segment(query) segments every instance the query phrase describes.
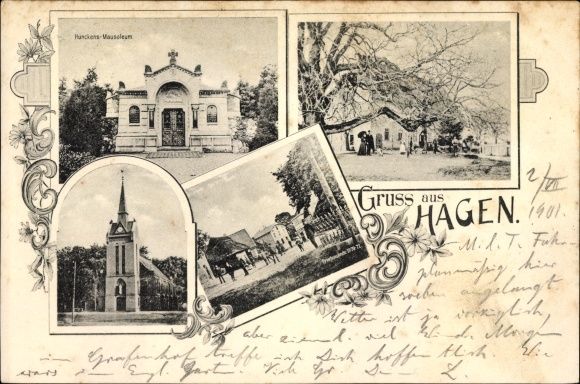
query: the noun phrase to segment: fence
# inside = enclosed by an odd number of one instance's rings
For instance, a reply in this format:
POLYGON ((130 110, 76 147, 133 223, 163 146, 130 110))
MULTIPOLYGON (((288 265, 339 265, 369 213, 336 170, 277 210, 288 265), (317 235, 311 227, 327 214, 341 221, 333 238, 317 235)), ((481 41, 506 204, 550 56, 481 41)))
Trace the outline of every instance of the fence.
POLYGON ((502 144, 486 144, 482 145, 481 152, 483 155, 490 156, 509 157, 510 155, 510 145, 505 143, 500 143, 502 144))

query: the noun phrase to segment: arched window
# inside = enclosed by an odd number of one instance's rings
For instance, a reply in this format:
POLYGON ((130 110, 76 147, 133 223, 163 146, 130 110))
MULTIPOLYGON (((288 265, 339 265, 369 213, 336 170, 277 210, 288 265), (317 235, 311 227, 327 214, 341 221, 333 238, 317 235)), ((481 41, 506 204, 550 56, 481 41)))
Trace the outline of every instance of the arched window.
POLYGON ((118 279, 117 282, 115 291, 115 295, 118 296, 126 296, 126 284, 122 279, 118 279))
POLYGON ((131 106, 129 110, 129 123, 132 124, 139 124, 140 120, 140 111, 138 107, 136 106, 131 106))
POLYGON ((124 274, 126 273, 125 266, 126 262, 125 255, 125 245, 122 245, 122 261, 121 268, 122 274, 124 274))
POLYGON ((218 119, 217 112, 217 107, 213 105, 209 105, 207 109, 207 122, 210 123, 217 123, 218 119))
POLYGON ((117 276, 119 273, 119 247, 117 244, 115 247, 115 269, 117 276))

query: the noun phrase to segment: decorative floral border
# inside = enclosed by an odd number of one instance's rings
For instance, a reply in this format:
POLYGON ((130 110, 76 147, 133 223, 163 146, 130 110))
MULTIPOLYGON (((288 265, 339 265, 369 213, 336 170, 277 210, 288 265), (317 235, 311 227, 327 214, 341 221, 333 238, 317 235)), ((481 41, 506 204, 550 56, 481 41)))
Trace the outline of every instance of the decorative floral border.
MULTIPOLYGON (((55 113, 46 106, 37 106, 31 109, 21 103, 21 118, 17 124, 13 124, 9 136, 10 145, 17 149, 22 145, 24 157, 20 155, 14 156, 14 160, 25 168, 21 186, 23 200, 29 210, 29 221, 22 222, 19 232, 21 241, 30 243, 36 254, 36 258, 28 267, 35 280, 32 290, 43 288, 46 292, 53 273, 53 262, 48 245, 52 218, 52 213, 57 202, 57 192, 51 188, 48 180, 54 177, 57 173, 57 163, 47 157, 55 141, 55 134, 49 126, 39 130, 39 126, 42 121, 47 120, 47 113, 55 113)), ((25 39, 24 43, 19 43, 17 53, 24 68, 28 62, 48 64, 54 52, 50 35, 55 25, 49 25, 40 30, 40 19, 35 26, 29 24, 30 38, 25 39)))
POLYGON ((353 307, 364 307, 368 301, 375 299, 375 305, 385 304, 392 305, 391 294, 393 289, 401 282, 407 271, 409 257, 420 253, 422 262, 428 255, 432 263, 436 264, 439 257, 450 256, 451 252, 447 249, 446 234, 445 230, 435 236, 431 236, 421 227, 415 229, 408 226, 408 219, 405 215, 408 207, 392 215, 387 213, 382 216, 376 213, 371 213, 362 217, 361 226, 366 232, 367 239, 372 245, 379 262, 369 267, 364 275, 352 275, 344 277, 335 282, 331 290, 326 281, 320 290, 316 285, 311 292, 300 292, 309 308, 319 314, 325 315, 338 305, 349 305, 353 307), (388 264, 391 260, 395 265, 395 271, 391 272, 388 264))
POLYGON ((199 296, 195 298, 193 305, 193 313, 188 313, 188 324, 184 333, 171 333, 179 340, 193 337, 197 335, 203 335, 203 343, 206 344, 211 341, 211 345, 222 346, 225 342, 225 336, 233 330, 235 321, 231 318, 233 314, 233 309, 231 305, 221 305, 216 311, 209 303, 208 299, 204 296, 199 296))

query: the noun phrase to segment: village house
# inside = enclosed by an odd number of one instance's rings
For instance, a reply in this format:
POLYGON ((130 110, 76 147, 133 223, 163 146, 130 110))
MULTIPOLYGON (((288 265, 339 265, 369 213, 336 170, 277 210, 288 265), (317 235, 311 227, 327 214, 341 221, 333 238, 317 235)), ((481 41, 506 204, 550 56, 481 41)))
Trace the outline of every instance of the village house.
POLYGON ((268 245, 272 250, 277 250, 277 247, 280 247, 284 251, 292 247, 293 246, 287 229, 284 225, 280 224, 272 224, 274 225, 267 226, 258 231, 254 236, 255 241, 264 244, 268 245))
POLYGON ((358 151, 361 141, 362 132, 370 133, 373 136, 375 148, 381 148, 384 150, 398 150, 403 142, 408 146, 409 140, 413 141, 414 146, 423 147, 425 142, 432 142, 437 136, 435 127, 423 128, 412 130, 405 125, 400 115, 396 112, 394 107, 386 107, 382 109, 387 113, 380 114, 373 118, 356 120, 351 124, 343 126, 337 125, 337 129, 326 129, 325 133, 335 153, 355 152, 358 151))
POLYGON ((294 229, 295 236, 300 239, 303 243, 307 241, 309 241, 308 240, 304 225, 304 212, 302 211, 298 213, 297 213, 293 216, 292 216, 290 220, 290 224, 294 229))
POLYGON ((211 237, 204 255, 198 255, 198 272, 200 280, 204 282, 214 279, 219 275, 219 270, 231 268, 240 269, 240 262, 247 265, 254 264, 256 260, 260 258, 260 253, 255 242, 249 235, 245 228, 228 236, 216 237, 211 237))
POLYGON ((167 54, 170 58, 169 65, 154 71, 148 64, 144 68, 144 86, 126 89, 124 82, 119 82, 119 88, 113 93, 109 93, 106 100, 106 118, 117 120, 118 132, 115 139, 115 152, 155 152, 161 150, 175 150, 182 149, 200 152, 204 151, 233 152, 240 148, 240 144, 233 140, 232 129, 240 115, 240 93, 230 91, 225 81, 220 88, 208 87, 202 83, 203 74, 200 64, 192 70, 176 64, 178 53, 172 50, 167 54))
POLYGON ((139 237, 136 219, 129 220, 125 198, 124 181, 122 179, 117 221, 110 221, 110 226, 106 236, 106 265, 105 288, 105 304, 104 311, 109 312, 121 311, 136 312, 144 310, 179 310, 179 299, 183 294, 184 287, 177 286, 154 265, 152 261, 140 255, 139 250, 142 244, 139 237))

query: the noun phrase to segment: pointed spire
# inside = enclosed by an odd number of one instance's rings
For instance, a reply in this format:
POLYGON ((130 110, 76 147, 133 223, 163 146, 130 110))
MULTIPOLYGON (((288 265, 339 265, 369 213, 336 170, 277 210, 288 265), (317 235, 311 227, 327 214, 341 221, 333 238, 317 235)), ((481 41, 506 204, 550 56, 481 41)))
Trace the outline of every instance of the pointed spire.
POLYGON ((127 226, 127 222, 128 214, 126 208, 125 196, 124 189, 124 179, 123 170, 121 171, 122 175, 121 177, 122 181, 120 197, 118 213, 118 223, 121 223, 126 230, 127 226))

